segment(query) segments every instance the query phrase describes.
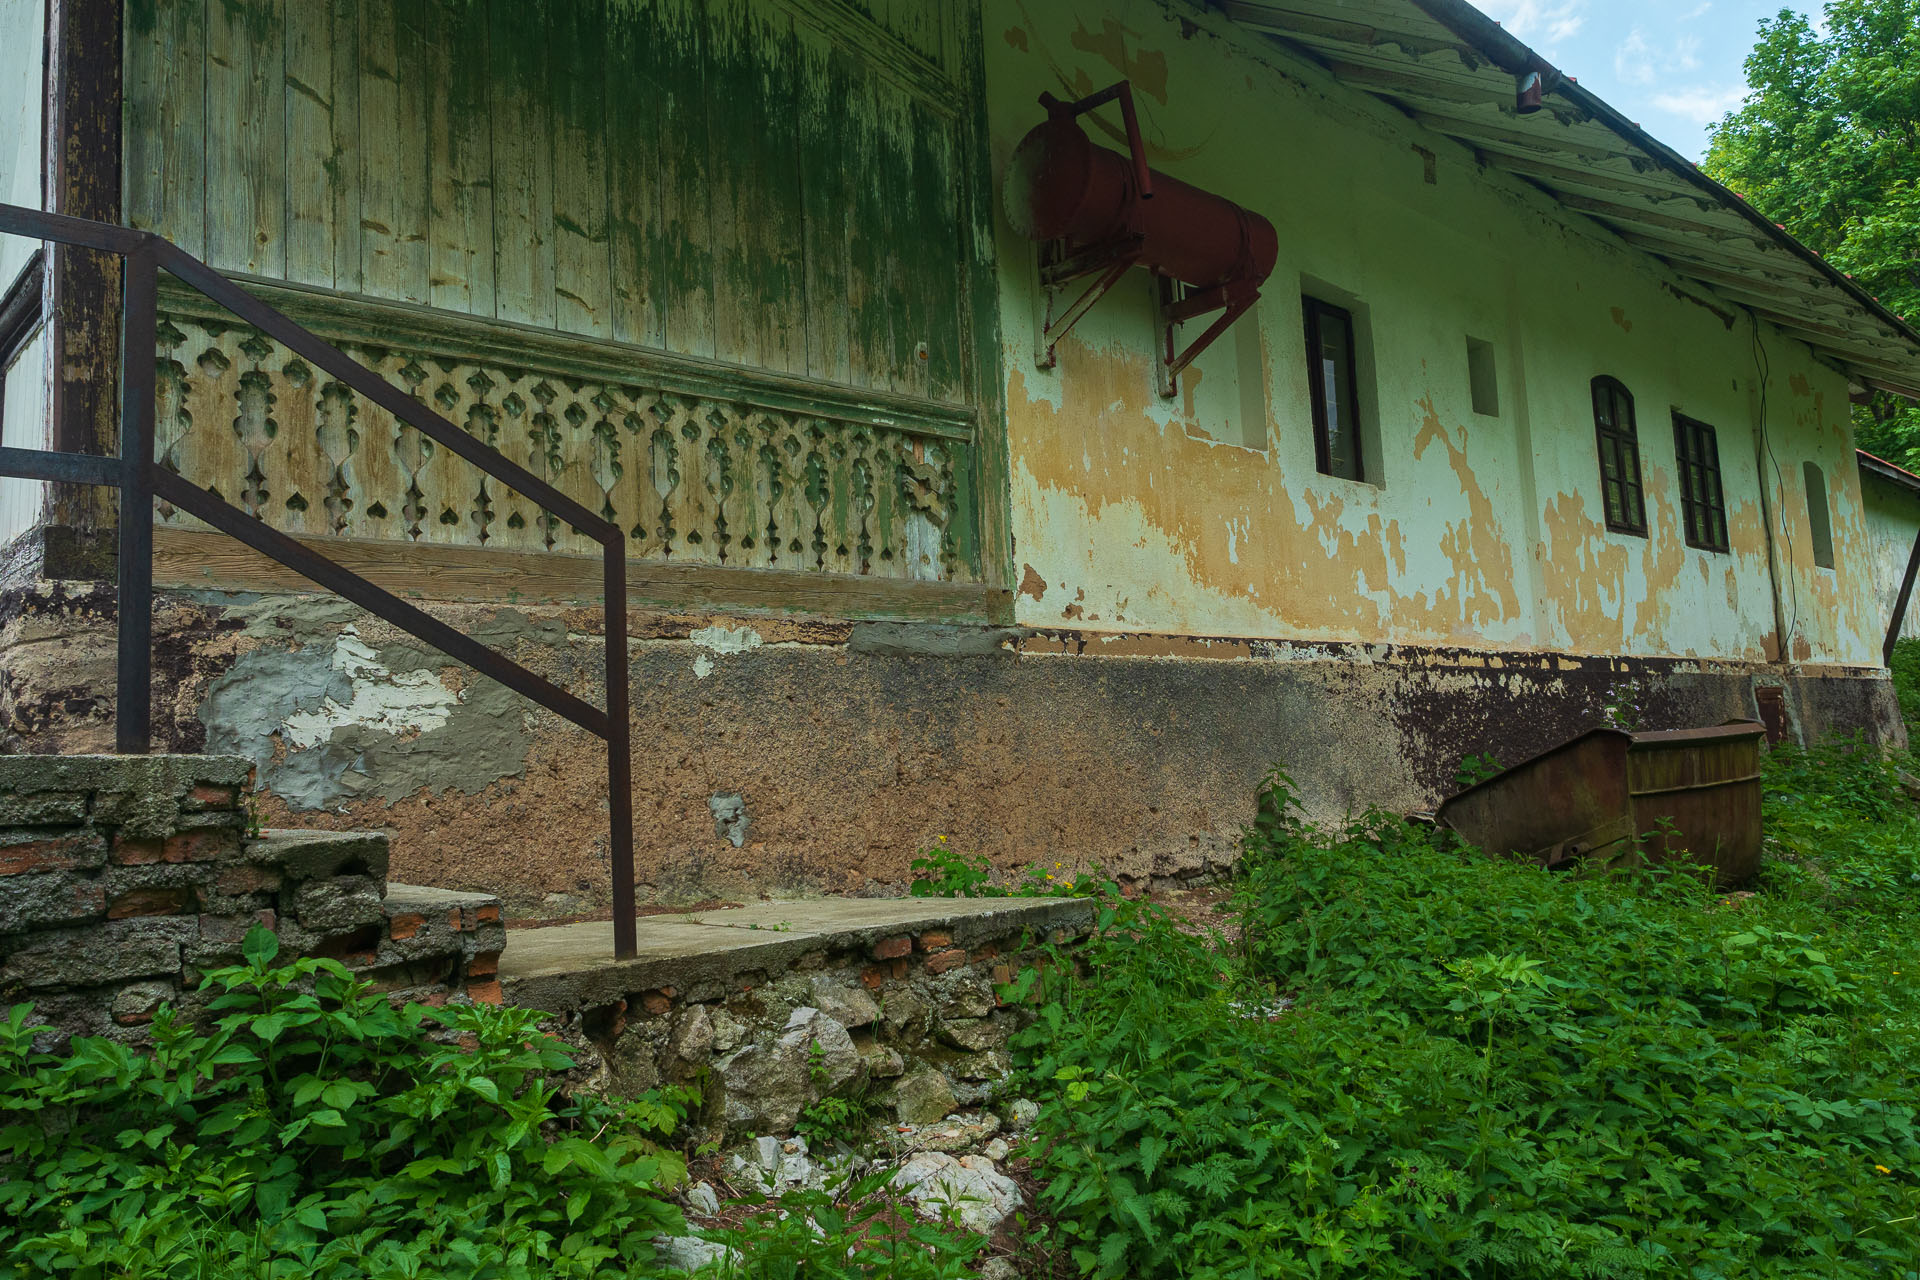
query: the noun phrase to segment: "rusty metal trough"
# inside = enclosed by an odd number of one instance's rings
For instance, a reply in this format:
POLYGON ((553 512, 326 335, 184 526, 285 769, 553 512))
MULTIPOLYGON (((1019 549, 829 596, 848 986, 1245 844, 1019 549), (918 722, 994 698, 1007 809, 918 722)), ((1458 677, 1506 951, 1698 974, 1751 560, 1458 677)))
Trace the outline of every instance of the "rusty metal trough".
POLYGON ((1518 854, 1551 868, 1584 859, 1597 865, 1615 865, 1642 856, 1658 862, 1682 857, 1713 868, 1717 887, 1727 888, 1749 881, 1759 868, 1762 840, 1759 749, 1766 730, 1759 722, 1737 721, 1711 728, 1635 733, 1607 728, 1588 732, 1449 798, 1438 809, 1436 818, 1472 843, 1489 851, 1518 854))

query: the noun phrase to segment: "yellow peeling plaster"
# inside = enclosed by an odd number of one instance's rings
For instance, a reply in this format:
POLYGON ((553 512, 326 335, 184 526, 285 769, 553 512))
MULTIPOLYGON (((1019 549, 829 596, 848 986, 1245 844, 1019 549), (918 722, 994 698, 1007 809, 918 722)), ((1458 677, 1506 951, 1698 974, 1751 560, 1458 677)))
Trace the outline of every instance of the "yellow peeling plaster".
MULTIPOLYGON (((1054 370, 1033 365, 1038 296, 1031 246, 998 222, 1015 564, 1023 568, 1015 615, 1022 624, 1113 630, 1766 660, 1774 644, 1774 593, 1760 495, 1765 489, 1794 651, 1823 664, 1875 661, 1871 566, 1848 563, 1866 533, 1845 415, 1845 380, 1774 330, 1767 330, 1769 436, 1779 475, 1755 453, 1756 376, 1747 317, 1729 329, 1715 313, 1677 299, 1666 271, 1524 186, 1482 170, 1461 150, 1277 50, 1221 38, 1152 0, 987 0, 989 29, 1007 33, 988 48, 989 119, 995 172, 1038 115, 1038 92, 1083 92, 1135 75, 1150 156, 1165 171, 1262 212, 1279 230, 1280 258, 1257 310, 1207 354, 1169 402, 1152 393, 1152 328, 1143 273, 1134 272, 1060 344, 1054 370), (1319 476, 1313 467, 1298 297, 1329 288, 1354 299, 1372 350, 1370 485, 1319 476), (1636 397, 1649 537, 1615 534, 1604 527, 1588 384, 1601 373, 1621 377, 1636 397), (1716 426, 1727 498, 1730 554, 1685 545, 1670 416, 1676 411, 1716 426), (1811 457, 1826 471, 1839 570, 1813 567, 1799 467, 1811 457), (1499 414, 1475 413, 1466 379, 1463 338, 1488 340, 1498 354, 1499 414)), ((1095 118, 1090 130, 1116 146, 1118 119, 1095 118)))
POLYGON ((1072 338, 1060 346, 1059 404, 1033 396, 1026 373, 1016 365, 1010 375, 1010 418, 1017 423, 1015 504, 1024 565, 1023 617, 1037 625, 1064 621, 1193 633, 1340 637, 1381 635, 1460 643, 1521 615, 1512 548, 1500 537, 1491 502, 1473 475, 1462 427, 1457 444, 1428 400, 1421 405, 1426 424, 1414 445, 1417 459, 1438 441, 1465 502, 1461 517, 1442 524, 1436 543, 1453 569, 1445 579, 1408 582, 1405 534, 1369 502, 1374 490, 1352 485, 1353 495, 1289 491, 1259 454, 1195 439, 1153 412, 1146 361, 1122 348, 1097 351, 1072 338))

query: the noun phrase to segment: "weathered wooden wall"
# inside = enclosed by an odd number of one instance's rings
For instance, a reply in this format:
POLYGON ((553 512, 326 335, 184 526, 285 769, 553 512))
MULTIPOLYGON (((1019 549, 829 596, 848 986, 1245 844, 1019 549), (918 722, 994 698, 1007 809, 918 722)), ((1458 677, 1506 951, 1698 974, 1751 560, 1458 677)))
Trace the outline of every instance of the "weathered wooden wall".
MULTIPOLYGON (((631 530, 634 556, 902 577, 979 578, 977 409, 997 397, 980 361, 993 362, 991 294, 982 295, 985 171, 979 152, 977 20, 971 3, 808 0, 128 0, 127 216, 230 273, 327 291, 301 318, 477 434, 631 530), (499 325, 498 341, 453 316, 499 325)), ((290 530, 569 551, 577 540, 361 405, 351 423, 269 343, 178 303, 166 316, 161 440, 179 470, 290 530)))

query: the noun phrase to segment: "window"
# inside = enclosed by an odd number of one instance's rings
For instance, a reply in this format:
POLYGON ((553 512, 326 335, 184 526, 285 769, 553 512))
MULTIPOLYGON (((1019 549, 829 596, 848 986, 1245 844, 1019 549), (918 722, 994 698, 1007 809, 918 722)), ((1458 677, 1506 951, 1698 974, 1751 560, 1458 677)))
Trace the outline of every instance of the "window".
POLYGON ((1802 465, 1811 534, 1813 556, 1816 566, 1832 570, 1835 565, 1829 504, 1823 472, 1816 463, 1809 461, 1802 465))
POLYGON ((1647 533, 1636 428, 1632 396, 1618 380, 1603 375, 1592 382, 1592 396, 1607 526, 1611 531, 1645 537, 1647 533))
POLYGON ((1499 416, 1496 357, 1492 343, 1469 336, 1466 340, 1472 409, 1475 413, 1484 416, 1499 416))
POLYGON ((1323 473, 1361 482, 1364 478, 1358 405, 1357 362, 1353 317, 1348 310, 1306 296, 1303 300, 1317 468, 1323 473))
POLYGON ((1725 553, 1729 548, 1716 435, 1713 427, 1676 413, 1674 417, 1675 447, 1680 477, 1681 500, 1687 543, 1697 548, 1725 553))

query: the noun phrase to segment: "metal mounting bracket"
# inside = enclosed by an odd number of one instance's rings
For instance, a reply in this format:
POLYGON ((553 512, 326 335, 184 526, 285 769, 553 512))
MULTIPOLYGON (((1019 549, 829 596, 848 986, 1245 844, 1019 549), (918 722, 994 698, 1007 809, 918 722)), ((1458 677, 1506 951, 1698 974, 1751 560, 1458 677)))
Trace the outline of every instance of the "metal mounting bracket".
POLYGON ((1135 234, 1115 241, 1069 251, 1063 241, 1047 241, 1039 245, 1039 278, 1046 301, 1036 336, 1036 366, 1051 370, 1057 363, 1056 345, 1124 275, 1138 260, 1143 238, 1135 234), (1056 315, 1056 308, 1070 283, 1089 276, 1095 277, 1079 296, 1056 315))
POLYGON ((1195 291, 1166 276, 1157 276, 1159 333, 1156 345, 1156 389, 1162 398, 1174 398, 1179 375, 1257 301, 1260 295, 1257 287, 1242 282, 1195 291), (1183 351, 1176 349, 1178 325, 1216 310, 1222 313, 1183 351))

